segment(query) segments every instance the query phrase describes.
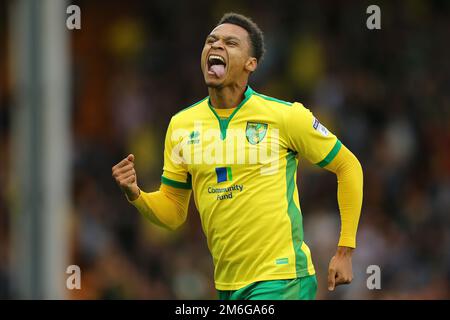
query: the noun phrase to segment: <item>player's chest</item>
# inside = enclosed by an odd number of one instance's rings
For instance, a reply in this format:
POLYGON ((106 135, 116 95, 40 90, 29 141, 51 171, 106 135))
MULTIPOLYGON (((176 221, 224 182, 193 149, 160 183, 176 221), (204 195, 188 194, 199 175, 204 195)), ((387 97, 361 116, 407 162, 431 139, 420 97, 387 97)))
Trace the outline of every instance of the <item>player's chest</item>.
POLYGON ((183 158, 190 171, 195 170, 201 170, 202 166, 217 165, 236 165, 243 166, 260 165, 266 163, 275 157, 278 157, 280 152, 285 149, 285 145, 279 125, 274 121, 268 117, 237 117, 231 121, 219 119, 209 119, 201 121, 193 121, 192 125, 185 132, 181 142, 183 158))

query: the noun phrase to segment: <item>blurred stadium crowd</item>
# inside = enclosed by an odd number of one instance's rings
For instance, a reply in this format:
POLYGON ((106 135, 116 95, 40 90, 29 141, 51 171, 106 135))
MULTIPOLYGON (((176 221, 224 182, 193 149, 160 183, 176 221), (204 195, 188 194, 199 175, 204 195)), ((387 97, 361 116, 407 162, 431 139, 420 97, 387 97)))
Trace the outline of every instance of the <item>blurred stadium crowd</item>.
MULTIPOLYGON (((365 173, 365 194, 354 260, 354 283, 331 294, 326 291, 327 267, 338 240, 339 226, 335 175, 301 161, 299 173, 299 185, 306 241, 310 245, 319 281, 318 299, 422 299, 450 298, 450 32, 450 1, 378 1, 382 14, 382 30, 371 31, 366 28, 366 2, 357 1, 285 1, 282 5, 277 1, 129 1, 125 3, 117 1, 74 1, 82 11, 82 29, 72 32, 72 127, 73 131, 71 229, 66 232, 71 239, 71 264, 80 265, 82 272, 82 290, 71 292, 70 298, 153 299, 217 299, 213 283, 213 266, 195 207, 192 200, 187 223, 177 232, 169 232, 147 223, 125 199, 111 177, 111 166, 130 153, 135 153, 139 185, 146 191, 158 189, 162 171, 164 134, 171 115, 206 96, 207 92, 202 80, 199 59, 205 37, 224 12, 235 11, 251 16, 265 32, 267 56, 251 79, 251 85, 256 91, 285 100, 302 102, 358 156, 365 173), (368 290, 366 285, 368 265, 380 265, 382 275, 381 290, 368 290)), ((7 23, 6 6, 0 4, 0 260, 0 298, 14 298, 8 264, 10 245, 10 204, 8 165, 14 158, 9 149, 12 90, 8 76, 7 23)))

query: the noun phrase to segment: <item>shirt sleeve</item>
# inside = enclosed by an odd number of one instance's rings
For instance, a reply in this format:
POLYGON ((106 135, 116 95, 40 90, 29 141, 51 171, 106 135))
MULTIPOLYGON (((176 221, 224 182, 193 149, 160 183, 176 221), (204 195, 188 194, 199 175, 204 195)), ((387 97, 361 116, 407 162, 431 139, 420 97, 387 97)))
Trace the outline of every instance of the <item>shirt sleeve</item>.
POLYGON ((296 102, 292 106, 289 111, 286 121, 287 139, 288 147, 294 151, 298 152, 300 156, 317 165, 323 167, 332 161, 340 149, 342 145, 336 136, 332 133, 322 124, 314 116, 310 110, 306 108, 300 103, 296 102))
POLYGON ((356 237, 363 199, 363 171, 360 163, 354 154, 343 145, 341 149, 338 153, 333 161, 324 168, 336 174, 338 182, 338 190, 337 195, 339 208, 341 219, 341 231, 338 246, 344 246, 354 248, 356 247, 356 237))
POLYGON ((174 188, 161 184, 160 190, 152 193, 147 193, 141 190, 138 198, 132 201, 127 198, 130 203, 135 206, 142 215, 157 225, 171 230, 175 230, 185 222, 187 216, 191 190, 186 190, 178 188, 174 188))
POLYGON ((178 134, 174 127, 173 118, 172 119, 166 133, 164 153, 164 171, 161 180, 162 183, 172 187, 184 189, 192 189, 191 179, 191 175, 189 174, 186 162, 183 157, 183 150, 182 146, 183 138, 181 134, 178 134))

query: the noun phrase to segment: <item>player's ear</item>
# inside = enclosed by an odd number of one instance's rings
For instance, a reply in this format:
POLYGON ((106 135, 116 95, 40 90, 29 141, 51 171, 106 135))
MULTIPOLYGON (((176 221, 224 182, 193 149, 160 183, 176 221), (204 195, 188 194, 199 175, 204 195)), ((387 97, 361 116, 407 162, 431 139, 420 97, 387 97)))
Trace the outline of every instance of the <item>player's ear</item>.
POLYGON ((245 65, 245 69, 250 72, 254 72, 256 70, 257 66, 257 59, 254 57, 249 57, 245 65))

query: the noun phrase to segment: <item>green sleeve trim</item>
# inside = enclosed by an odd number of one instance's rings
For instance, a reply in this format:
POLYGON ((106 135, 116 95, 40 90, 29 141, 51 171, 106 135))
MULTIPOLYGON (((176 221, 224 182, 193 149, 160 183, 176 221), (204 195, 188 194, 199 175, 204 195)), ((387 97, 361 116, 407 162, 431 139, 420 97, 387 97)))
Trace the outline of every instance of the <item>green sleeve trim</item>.
POLYGON ((316 164, 320 167, 324 167, 330 163, 335 157, 340 150, 342 146, 342 144, 340 140, 338 139, 332 149, 324 159, 318 163, 316 164))
POLYGON ((163 176, 161 176, 161 181, 162 183, 172 187, 183 189, 192 189, 192 185, 190 177, 190 175, 189 174, 187 182, 183 183, 184 182, 180 182, 169 179, 163 176))

